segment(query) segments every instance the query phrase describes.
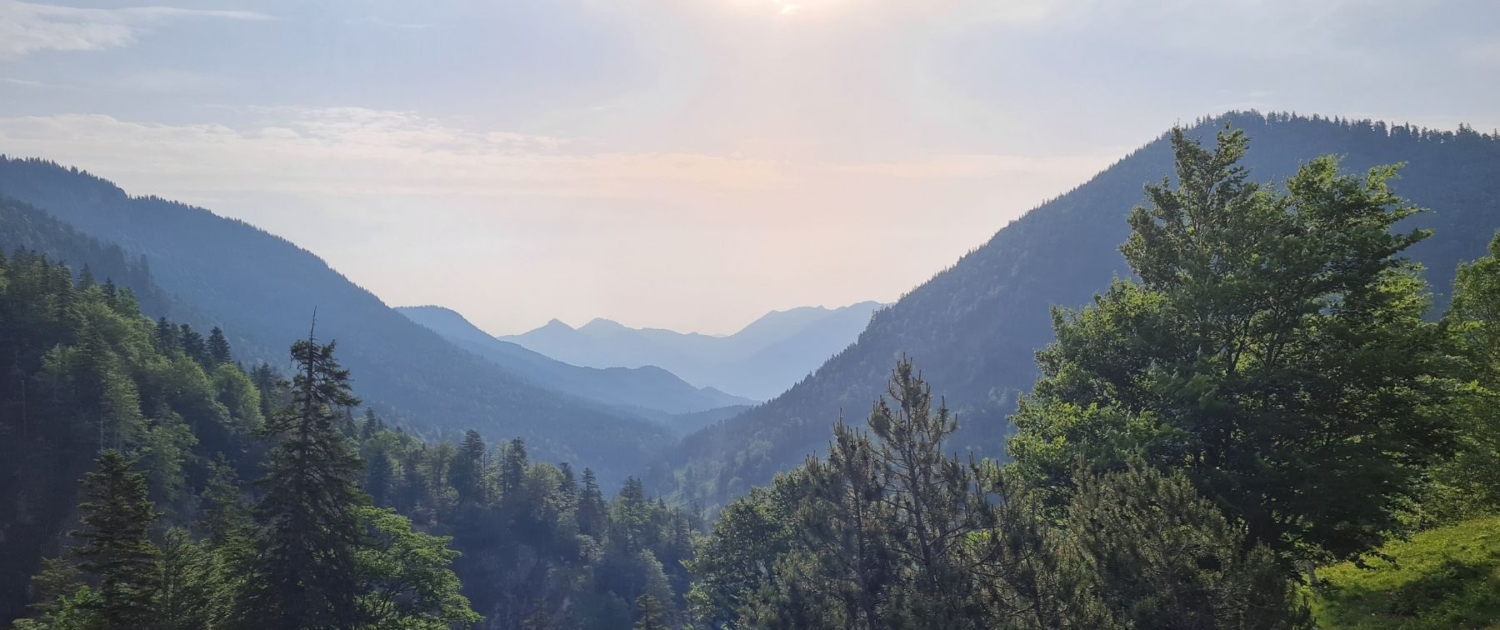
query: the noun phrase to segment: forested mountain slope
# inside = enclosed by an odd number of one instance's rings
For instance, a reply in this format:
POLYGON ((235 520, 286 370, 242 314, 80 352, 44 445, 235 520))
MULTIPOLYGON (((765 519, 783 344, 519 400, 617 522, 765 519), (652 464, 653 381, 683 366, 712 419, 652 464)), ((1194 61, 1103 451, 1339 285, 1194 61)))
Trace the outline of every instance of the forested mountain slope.
POLYGON ((709 387, 700 388, 690 385, 668 371, 656 366, 599 368, 579 367, 555 360, 511 342, 501 341, 478 328, 457 312, 438 306, 397 307, 398 312, 439 334, 449 341, 521 376, 541 387, 586 398, 614 406, 642 409, 670 414, 698 413, 718 408, 751 404, 750 400, 725 393, 709 387))
POLYGON ((576 329, 556 319, 530 332, 500 338, 569 364, 598 368, 657 366, 669 371, 695 386, 716 388, 731 394, 763 401, 777 395, 852 342, 868 323, 872 313, 884 305, 874 302, 865 302, 837 308, 805 307, 770 312, 731 335, 716 336, 659 329, 635 329, 606 319, 596 319, 576 329))
MULTIPOLYGON (((784 394, 744 414, 687 438, 670 459, 654 468, 651 479, 662 490, 678 489, 685 496, 714 504, 740 494, 827 447, 833 423, 842 412, 857 422, 869 412, 870 401, 879 395, 897 356, 910 355, 967 428, 955 440, 965 448, 996 456, 1011 429, 1007 419, 1018 393, 1029 389, 1036 377, 1034 353, 1053 339, 1048 305, 1079 307, 1128 269, 1117 249, 1130 232, 1124 218, 1143 198, 1143 184, 1160 181, 1173 170, 1171 149, 1165 135, 1140 148, 1079 187, 1040 206, 999 231, 989 241, 876 315, 855 343, 784 394)), ((1430 211, 1410 220, 1410 226, 1432 228, 1436 235, 1411 249, 1411 257, 1425 265, 1440 310, 1458 263, 1480 257, 1500 222, 1500 138, 1463 128, 1456 132, 1436 132, 1405 126, 1252 113, 1233 113, 1201 121, 1190 129, 1191 136, 1208 137, 1228 123, 1247 132, 1251 140, 1246 164, 1255 180, 1284 180, 1301 164, 1326 153, 1344 156, 1343 168, 1354 173, 1382 164, 1407 163, 1392 190, 1430 211)))
POLYGON ((0 255, 20 251, 32 251, 42 253, 81 271, 84 267, 100 282, 108 281, 132 290, 143 313, 153 317, 165 316, 180 322, 188 309, 174 300, 156 285, 152 277, 148 260, 143 256, 129 256, 118 245, 104 243, 80 233, 68 225, 27 204, 10 198, 0 197, 0 255))
POLYGON ((307 334, 316 308, 318 338, 340 341, 344 363, 359 377, 354 390, 368 402, 385 409, 419 434, 455 436, 471 427, 496 440, 522 437, 542 460, 592 461, 603 479, 616 480, 645 464, 647 452, 666 439, 667 432, 655 424, 608 410, 601 405, 548 391, 450 344, 435 333, 407 319, 303 249, 243 222, 217 216, 208 211, 153 197, 132 197, 106 180, 44 161, 0 158, 0 194, 31 204, 90 236, 121 246, 127 259, 147 255, 156 280, 166 292, 222 324, 244 360, 285 362, 280 350, 307 334))

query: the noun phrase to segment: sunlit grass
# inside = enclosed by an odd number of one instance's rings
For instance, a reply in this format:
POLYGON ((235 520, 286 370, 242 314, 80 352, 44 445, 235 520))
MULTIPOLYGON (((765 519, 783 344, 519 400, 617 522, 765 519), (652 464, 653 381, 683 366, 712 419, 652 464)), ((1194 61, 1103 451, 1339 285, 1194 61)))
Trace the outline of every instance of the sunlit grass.
POLYGON ((1312 603, 1319 627, 1332 630, 1500 630, 1500 517, 1487 517, 1424 532, 1407 541, 1390 542, 1382 550, 1392 561, 1372 560, 1365 569, 1346 563, 1320 570, 1321 585, 1312 603))

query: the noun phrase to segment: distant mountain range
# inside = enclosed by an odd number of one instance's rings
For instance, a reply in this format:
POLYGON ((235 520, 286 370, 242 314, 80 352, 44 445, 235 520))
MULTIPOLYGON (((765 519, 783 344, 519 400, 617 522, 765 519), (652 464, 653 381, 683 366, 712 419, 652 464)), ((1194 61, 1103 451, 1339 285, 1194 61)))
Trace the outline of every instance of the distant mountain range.
POLYGON ((122 270, 147 269, 160 287, 141 302, 148 315, 191 319, 196 326, 222 325, 239 359, 249 362, 264 360, 284 369, 290 344, 309 335, 315 309, 317 338, 338 341, 338 358, 352 372, 356 394, 400 426, 423 437, 455 436, 472 427, 494 442, 520 436, 538 460, 580 462, 595 467, 601 478, 614 483, 639 470, 676 436, 662 424, 596 401, 551 390, 460 347, 393 310, 304 249, 243 222, 217 216, 207 210, 152 197, 131 196, 104 179, 42 160, 0 158, 0 197, 8 197, 14 220, 28 227, 7 232, 11 245, 33 248, 57 258, 92 259, 122 270), (98 240, 96 245, 60 244, 71 229, 98 240), (118 259, 143 263, 121 266, 108 262, 118 259))
POLYGON ((599 368, 575 366, 555 360, 514 343, 500 340, 481 330, 455 311, 436 306, 400 307, 395 309, 413 321, 434 331, 459 347, 474 353, 518 375, 536 385, 556 391, 568 393, 632 411, 640 411, 649 416, 694 414, 724 407, 744 407, 756 401, 730 395, 710 387, 693 387, 663 368, 651 366, 632 368, 599 368))
MULTIPOLYGON (((711 506, 743 493, 826 448, 839 414, 859 423, 883 390, 897 356, 908 354, 957 416, 963 428, 952 444, 985 455, 1003 455, 1003 443, 1013 429, 1006 417, 1036 378, 1034 353, 1052 340, 1051 305, 1075 308, 1086 304, 1113 279, 1130 275, 1118 248, 1130 233, 1124 217, 1143 200, 1143 185, 1173 174, 1173 155, 1165 135, 1138 149, 1076 189, 1045 203, 999 231, 989 241, 876 315, 857 342, 823 365, 814 376, 764 404, 689 437, 647 477, 661 490, 672 490, 711 506)), ((1435 295, 1435 313, 1444 309, 1457 264, 1483 256, 1500 222, 1500 136, 1472 131, 1440 132, 1374 122, 1251 113, 1211 117, 1191 127, 1189 135, 1208 139, 1227 124, 1246 131, 1251 141, 1245 163, 1256 181, 1284 181, 1301 164, 1326 153, 1344 157, 1343 169, 1357 174, 1377 165, 1406 163, 1391 190, 1430 211, 1411 218, 1405 227, 1432 228, 1435 235, 1408 251, 1409 257, 1423 264, 1435 295)))
POLYGON ((732 335, 716 336, 659 329, 634 329, 606 319, 596 319, 576 329, 556 319, 527 333, 499 338, 569 364, 597 368, 654 366, 667 370, 691 384, 761 401, 778 395, 813 372, 828 359, 854 342, 883 304, 864 302, 839 308, 806 307, 770 312, 732 335))

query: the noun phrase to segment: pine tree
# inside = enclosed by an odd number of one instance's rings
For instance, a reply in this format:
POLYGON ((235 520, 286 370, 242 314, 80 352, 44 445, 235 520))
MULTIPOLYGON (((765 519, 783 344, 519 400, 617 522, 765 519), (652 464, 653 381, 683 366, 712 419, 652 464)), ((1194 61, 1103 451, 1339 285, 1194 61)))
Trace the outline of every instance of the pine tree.
POLYGON ((520 438, 513 438, 504 450, 501 463, 500 478, 502 494, 511 493, 519 488, 524 479, 528 458, 524 443, 520 438))
POLYGON ((633 626, 633 630, 670 630, 661 602, 650 594, 640 596, 636 601, 637 619, 633 626))
POLYGON ((579 493, 576 513, 580 533, 590 536, 598 540, 602 539, 608 528, 608 519, 606 506, 594 472, 590 468, 585 467, 582 476, 582 487, 579 493))
POLYGON ((216 326, 211 330, 207 343, 207 351, 208 357, 213 365, 220 365, 232 362, 232 353, 230 345, 222 330, 216 326))
POLYGON ((374 505, 380 507, 387 507, 392 499, 391 494, 394 472, 390 456, 384 444, 377 442, 370 452, 366 465, 365 484, 365 490, 369 494, 374 505))
MULTIPOLYGON (((449 482, 457 493, 458 499, 461 503, 479 503, 485 500, 484 459, 487 448, 482 437, 477 431, 470 429, 466 433, 452 466, 449 470, 449 482)), ((506 462, 511 461, 508 455, 506 462)))
POLYGON ((103 628, 111 630, 134 630, 150 627, 155 618, 154 600, 159 584, 155 563, 159 553, 148 537, 157 514, 148 498, 147 484, 144 475, 131 471, 131 463, 117 451, 111 449, 103 452, 96 460, 98 471, 86 474, 84 485, 87 501, 80 505, 83 529, 73 534, 86 542, 77 552, 83 560, 81 569, 98 580, 97 614, 103 628))
POLYGON ((247 536, 250 526, 250 516, 241 496, 237 474, 227 460, 221 457, 210 465, 210 478, 200 497, 200 524, 214 545, 223 545, 234 539, 247 536))
POLYGON ((203 337, 186 323, 179 325, 179 341, 184 354, 189 358, 201 364, 207 364, 209 357, 203 337))
POLYGON ((80 290, 86 290, 97 285, 96 279, 89 265, 85 263, 80 271, 77 285, 80 290))
POLYGON ((261 530, 247 582, 247 589, 237 604, 236 617, 241 627, 314 630, 354 628, 361 621, 358 600, 361 593, 356 560, 364 535, 356 511, 370 500, 358 487, 362 464, 335 427, 344 410, 359 403, 350 391, 349 373, 334 360, 334 343, 322 345, 310 338, 292 345, 291 354, 297 369, 288 406, 266 423, 266 433, 279 440, 269 455, 268 472, 260 482, 264 495, 255 511, 261 530))

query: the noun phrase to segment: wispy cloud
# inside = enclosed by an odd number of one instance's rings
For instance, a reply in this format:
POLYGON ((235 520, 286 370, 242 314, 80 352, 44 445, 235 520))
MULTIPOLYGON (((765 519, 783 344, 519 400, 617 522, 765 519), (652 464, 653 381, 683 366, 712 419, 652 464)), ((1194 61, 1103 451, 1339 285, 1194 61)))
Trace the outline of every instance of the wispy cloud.
POLYGON ((203 192, 239 189, 308 194, 514 196, 682 200, 717 194, 795 190, 808 182, 834 178, 899 178, 907 180, 942 180, 1011 175, 1043 175, 1072 178, 1092 171, 1104 161, 1104 156, 1045 158, 993 155, 934 155, 899 161, 850 162, 798 161, 680 152, 625 153, 562 138, 505 131, 472 130, 412 113, 359 108, 253 107, 245 111, 259 123, 240 128, 217 125, 168 125, 133 122, 102 115, 70 115, 0 118, 0 150, 13 154, 34 154, 102 166, 111 172, 157 170, 185 175, 204 186, 203 192))
POLYGON ((192 9, 164 6, 153 6, 111 9, 84 8, 6 0, 0 0, 0 59, 21 57, 35 52, 48 50, 67 51, 91 51, 130 45, 145 30, 164 21, 186 19, 269 20, 271 16, 249 11, 192 9))

